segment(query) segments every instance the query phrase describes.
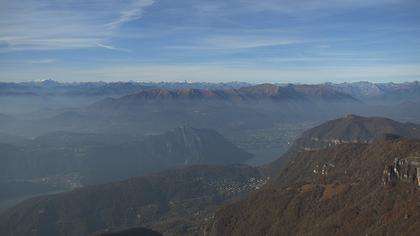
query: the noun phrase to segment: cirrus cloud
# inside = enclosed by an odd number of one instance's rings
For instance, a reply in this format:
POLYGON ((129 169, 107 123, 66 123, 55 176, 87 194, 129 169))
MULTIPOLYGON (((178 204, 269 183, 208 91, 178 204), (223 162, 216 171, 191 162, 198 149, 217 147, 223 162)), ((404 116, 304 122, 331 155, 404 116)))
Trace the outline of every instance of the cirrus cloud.
POLYGON ((155 0, 135 0, 113 1, 83 0, 65 1, 28 0, 24 2, 16 1, 0 1, 0 51, 31 50, 74 49, 96 47, 100 47, 109 41, 116 29, 125 23, 142 18, 144 8, 152 5, 155 0))

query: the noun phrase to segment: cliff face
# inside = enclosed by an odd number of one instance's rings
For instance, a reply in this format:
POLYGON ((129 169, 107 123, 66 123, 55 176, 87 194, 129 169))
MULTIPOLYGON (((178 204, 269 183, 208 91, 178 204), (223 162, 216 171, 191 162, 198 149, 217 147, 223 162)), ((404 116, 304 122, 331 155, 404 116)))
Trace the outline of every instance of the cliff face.
POLYGON ((400 158, 395 158, 393 164, 387 166, 384 170, 384 174, 383 178, 384 184, 396 184, 397 181, 403 181, 420 187, 420 156, 410 156, 409 157, 398 159, 400 158))

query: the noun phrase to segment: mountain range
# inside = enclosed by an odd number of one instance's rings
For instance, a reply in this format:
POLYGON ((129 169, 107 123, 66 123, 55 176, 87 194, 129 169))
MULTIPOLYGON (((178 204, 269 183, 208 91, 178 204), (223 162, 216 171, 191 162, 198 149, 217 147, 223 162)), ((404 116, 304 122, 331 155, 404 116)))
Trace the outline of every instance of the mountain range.
POLYGON ((132 81, 126 82, 111 82, 109 83, 100 81, 98 82, 81 82, 63 83, 50 79, 45 80, 25 82, 0 82, 0 96, 11 96, 15 95, 28 96, 51 95, 81 96, 101 96, 105 95, 109 96, 116 95, 124 95, 150 89, 176 89, 185 88, 208 89, 229 89, 247 86, 251 84, 240 82, 218 83, 207 83, 171 82, 162 82, 158 83, 146 82, 136 82, 132 81))
POLYGON ((215 99, 231 101, 253 101, 262 99, 281 100, 351 100, 356 100, 348 95, 320 85, 296 85, 280 86, 272 84, 261 84, 253 86, 243 87, 236 89, 215 90, 201 89, 187 88, 171 90, 165 89, 157 89, 145 90, 138 93, 125 96, 119 99, 109 99, 105 102, 116 102, 148 101, 177 100, 190 100, 215 99))
POLYGON ((32 99, 30 103, 21 101, 20 96, 15 96, 4 105, 15 104, 13 108, 22 106, 22 110, 16 114, 14 119, 8 119, 0 124, 0 132, 32 137, 51 132, 58 131, 104 133, 117 132, 140 134, 162 132, 174 127, 187 124, 191 126, 228 131, 249 128, 263 128, 270 127, 279 122, 297 122, 330 118, 341 115, 347 110, 362 106, 360 102, 350 96, 319 85, 293 85, 281 86, 269 84, 218 90, 185 88, 181 89, 146 89, 139 92, 121 96, 76 97, 42 96, 32 99))
MULTIPOLYGON (((396 119, 416 122, 420 121, 419 102, 416 98, 418 83, 414 82, 405 84, 372 84, 368 83, 352 84, 327 84, 309 85, 289 84, 285 85, 265 84, 240 86, 239 84, 222 86, 208 84, 208 87, 201 85, 196 88, 192 85, 184 87, 180 86, 145 86, 116 94, 102 93, 94 96, 82 95, 47 95, 40 93, 30 99, 17 95, 1 95, 0 104, 8 116, 0 118, 0 132, 14 134, 20 136, 33 137, 56 131, 103 133, 117 132, 139 135, 162 132, 177 126, 186 125, 214 129, 228 136, 231 131, 250 129, 266 129, 281 123, 293 124, 305 122, 318 122, 339 117, 351 113, 367 116, 384 116, 396 119), (376 86, 382 89, 379 95, 374 95, 367 97, 351 91, 356 89, 340 89, 348 86, 354 86, 361 90, 365 87, 376 86), (381 99, 380 95, 400 92, 402 97, 394 100, 381 99)), ((40 84, 13 84, 18 87, 40 87, 50 91, 50 87, 88 86, 84 83, 64 84, 53 81, 45 81, 40 84)), ((99 83, 94 86, 124 86, 112 84, 99 83)), ((136 86, 128 84, 129 87, 141 86, 132 82, 136 86)))
POLYGON ((420 101, 420 84, 418 80, 413 82, 399 83, 375 83, 367 82, 345 83, 337 84, 329 83, 325 84, 326 86, 349 95, 355 98, 360 100, 381 103, 387 102, 398 103, 405 101, 420 101))
MULTIPOLYGON (((175 90, 192 89, 217 91, 224 90, 235 90, 248 87, 253 87, 252 84, 240 82, 218 83, 162 82, 158 83, 148 82, 137 82, 133 81, 127 82, 114 82, 110 83, 102 82, 83 82, 63 83, 49 79, 49 80, 14 83, 0 82, 0 96, 21 95, 71 95, 98 96, 127 95, 149 90, 175 90)), ((420 85, 418 81, 401 83, 374 83, 363 81, 351 83, 329 83, 314 85, 325 90, 333 90, 337 92, 346 94, 360 100, 373 101, 378 101, 383 100, 400 102, 403 100, 419 100, 420 85)), ((275 86, 286 88, 292 84, 272 84, 275 86)), ((310 85, 302 85, 296 84, 297 87, 313 87, 310 85)))

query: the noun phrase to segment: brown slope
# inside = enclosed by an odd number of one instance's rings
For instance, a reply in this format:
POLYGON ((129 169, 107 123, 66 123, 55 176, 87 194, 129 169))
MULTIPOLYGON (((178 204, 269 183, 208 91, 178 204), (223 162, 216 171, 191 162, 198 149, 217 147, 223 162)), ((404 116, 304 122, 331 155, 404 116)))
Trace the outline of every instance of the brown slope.
POLYGON ((225 206, 216 215, 216 219, 209 231, 209 235, 398 235, 420 235, 420 189, 412 171, 420 166, 404 166, 410 156, 417 156, 420 161, 420 141, 396 139, 398 140, 382 140, 369 144, 344 144, 331 148, 320 150, 296 153, 278 177, 261 190, 250 194, 247 198, 225 206), (391 171, 394 167, 400 172, 399 176, 391 171), (410 173, 406 179, 402 173, 410 173), (393 164, 396 159, 399 160, 397 166, 393 164))

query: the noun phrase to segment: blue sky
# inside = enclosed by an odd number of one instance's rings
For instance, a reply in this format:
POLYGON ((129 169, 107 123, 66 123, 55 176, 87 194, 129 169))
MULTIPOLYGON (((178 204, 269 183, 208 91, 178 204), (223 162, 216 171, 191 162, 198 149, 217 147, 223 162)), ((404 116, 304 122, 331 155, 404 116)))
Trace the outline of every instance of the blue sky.
POLYGON ((0 81, 21 81, 51 79, 62 81, 185 81, 199 81, 218 82, 223 81, 272 82, 286 83, 293 82, 305 83, 366 81, 379 82, 420 80, 420 2, 416 0, 216 0, 39 0, 0 0, 0 81))

